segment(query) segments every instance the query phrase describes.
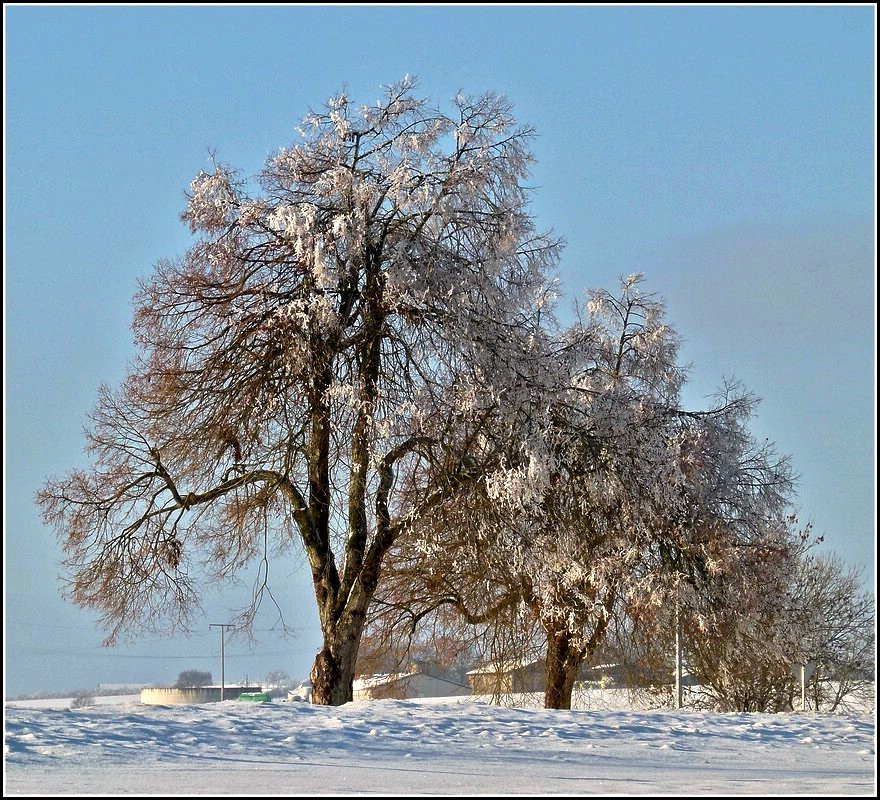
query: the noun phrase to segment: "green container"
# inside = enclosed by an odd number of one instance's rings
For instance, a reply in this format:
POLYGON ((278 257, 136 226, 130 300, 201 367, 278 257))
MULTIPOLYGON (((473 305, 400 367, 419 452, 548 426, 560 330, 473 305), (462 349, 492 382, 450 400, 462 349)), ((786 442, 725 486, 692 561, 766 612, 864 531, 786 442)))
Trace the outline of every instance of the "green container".
POLYGON ((248 692, 239 694, 237 699, 240 701, 266 703, 272 702, 271 698, 268 694, 261 692, 248 692))

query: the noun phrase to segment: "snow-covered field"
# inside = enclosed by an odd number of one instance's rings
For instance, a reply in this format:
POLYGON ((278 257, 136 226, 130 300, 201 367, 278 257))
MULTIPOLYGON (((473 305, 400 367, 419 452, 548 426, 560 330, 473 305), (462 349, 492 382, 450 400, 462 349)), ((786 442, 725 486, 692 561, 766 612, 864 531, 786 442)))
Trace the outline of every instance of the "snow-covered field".
POLYGON ((232 701, 176 707, 141 705, 137 696, 98 698, 92 706, 70 711, 70 700, 6 702, 4 714, 4 795, 41 794, 283 795, 400 794, 627 794, 876 795, 875 714, 722 714, 693 711, 608 709, 552 711, 537 707, 509 708, 461 697, 444 701, 361 701, 334 708, 291 702, 261 704, 232 701))

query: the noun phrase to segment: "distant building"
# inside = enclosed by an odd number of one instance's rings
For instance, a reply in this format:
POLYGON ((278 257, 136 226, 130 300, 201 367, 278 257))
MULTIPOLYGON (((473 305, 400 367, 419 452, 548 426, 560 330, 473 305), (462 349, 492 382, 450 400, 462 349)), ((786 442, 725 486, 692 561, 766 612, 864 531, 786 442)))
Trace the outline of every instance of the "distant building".
POLYGON ((312 689, 310 681, 305 681, 298 686, 287 691, 287 700, 291 702, 311 702, 312 696, 312 689))
POLYGON ((468 696, 472 693, 470 687, 447 677, 420 671, 413 671, 405 673, 397 673, 363 676, 355 679, 353 683, 353 700, 380 699, 414 699, 436 697, 468 696))
POLYGON ((136 693, 145 688, 152 688, 154 684, 148 683, 99 683, 97 688, 101 692, 109 693, 112 692, 117 692, 121 694, 128 693, 136 693))
POLYGON ((529 661, 491 662, 466 673, 474 695, 491 695, 543 691, 545 687, 546 677, 546 665, 543 659, 529 661))
POLYGON ((629 685, 632 670, 625 665, 617 663, 603 663, 605 664, 585 665, 581 666, 578 674, 579 680, 588 684, 615 685, 629 685))
MULTIPOLYGON (((583 665, 580 669, 578 675, 579 680, 589 684, 635 688, 666 686, 675 683, 675 675, 668 671, 653 671, 631 663, 605 663, 593 665, 583 665)), ((682 685, 693 685, 696 681, 685 671, 682 675, 682 685)))

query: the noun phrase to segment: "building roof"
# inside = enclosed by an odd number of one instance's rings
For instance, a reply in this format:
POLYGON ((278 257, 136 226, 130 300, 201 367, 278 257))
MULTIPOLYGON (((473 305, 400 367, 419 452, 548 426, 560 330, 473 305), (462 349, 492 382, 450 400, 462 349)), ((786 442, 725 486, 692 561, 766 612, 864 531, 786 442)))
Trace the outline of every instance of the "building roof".
POLYGON ((524 659, 509 661, 501 661, 491 662, 467 672, 466 675, 495 674, 512 671, 518 669, 524 669, 532 667, 543 667, 544 663, 543 659, 528 660, 524 659))
POLYGON ((404 672, 402 673, 392 673, 363 676, 354 679, 353 684, 353 689, 357 690, 361 690, 389 685, 398 682, 419 678, 428 679, 445 683, 455 686, 467 687, 463 684, 449 678, 432 674, 421 672, 404 672))

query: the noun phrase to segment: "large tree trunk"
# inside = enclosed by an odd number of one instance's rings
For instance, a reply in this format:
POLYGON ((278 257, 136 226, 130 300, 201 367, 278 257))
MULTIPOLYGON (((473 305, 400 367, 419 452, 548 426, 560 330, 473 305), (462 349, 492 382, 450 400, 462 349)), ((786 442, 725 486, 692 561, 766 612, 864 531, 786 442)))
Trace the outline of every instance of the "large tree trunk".
POLYGON ((574 637, 566 628, 555 630, 548 630, 547 641, 546 677, 544 707, 551 709, 570 709, 574 683, 584 656, 583 649, 574 642, 574 637))
POLYGON ((338 706, 353 700, 353 682, 360 643, 366 619, 366 610, 372 593, 363 592, 362 584, 358 584, 349 598, 349 603, 338 617, 319 609, 324 637, 323 647, 316 655, 310 675, 312 690, 312 702, 316 704, 338 706))
MULTIPOLYGON (((353 684, 358 648, 357 643, 352 643, 348 637, 340 636, 334 641, 328 641, 326 636, 323 647, 316 655, 310 675, 312 690, 312 702, 316 704, 337 706, 353 701, 353 684)), ((360 638, 359 631, 356 639, 360 638)))
MULTIPOLYGON (((321 705, 341 705, 353 700, 353 683, 360 642, 366 624, 367 610, 375 593, 379 578, 381 559, 386 547, 385 541, 380 539, 372 547, 359 572, 348 589, 334 578, 329 583, 333 588, 332 592, 324 582, 315 583, 317 605, 324 640, 322 648, 316 655, 310 675, 312 687, 312 702, 321 705)), ((328 574, 336 575, 332 562, 328 562, 328 574)))
POLYGON ((563 624, 545 621, 544 625, 547 632, 547 665, 545 691, 545 708, 562 709, 570 709, 574 683, 581 665, 589 655, 591 657, 605 637, 611 612, 617 597, 616 588, 612 587, 606 593, 602 602, 604 613, 599 616, 589 638, 584 641, 583 635, 576 636, 563 624))

